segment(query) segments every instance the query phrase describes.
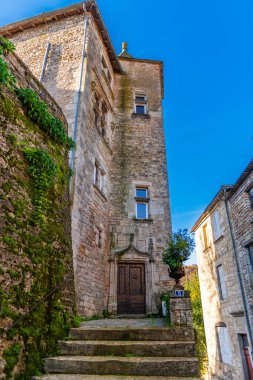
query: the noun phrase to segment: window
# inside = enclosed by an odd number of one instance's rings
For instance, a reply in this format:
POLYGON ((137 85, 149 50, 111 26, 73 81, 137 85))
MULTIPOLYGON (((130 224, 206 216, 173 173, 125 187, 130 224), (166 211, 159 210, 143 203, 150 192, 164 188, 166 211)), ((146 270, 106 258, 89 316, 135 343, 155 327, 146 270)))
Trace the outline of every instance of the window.
POLYGON ((136 93, 134 99, 134 112, 137 114, 144 115, 142 114, 147 114, 147 98, 146 94, 140 94, 136 93))
POLYGON ((218 342, 219 351, 220 355, 220 361, 221 361, 228 364, 233 364, 232 352, 230 340, 228 333, 227 327, 216 327, 218 342))
POLYGON ((94 170, 94 179, 93 181, 94 185, 98 186, 99 182, 99 165, 96 161, 95 163, 94 170))
POLYGON ((94 117, 94 126, 98 128, 101 133, 104 137, 106 136, 107 118, 108 114, 108 110, 106 105, 104 101, 103 102, 95 92, 94 101, 94 107, 93 111, 94 117))
POLYGON ((143 198, 148 198, 148 189, 146 188, 136 188, 136 197, 143 198))
POLYGON ((217 279, 218 283, 219 295, 220 299, 222 300, 226 298, 227 298, 227 290, 225 281, 224 274, 223 266, 221 265, 220 265, 216 267, 217 279))
POLYGON ((253 244, 252 244, 248 246, 249 257, 250 261, 250 265, 251 265, 253 271, 253 244))
POLYGON ((96 107, 95 109, 94 107, 94 123, 95 127, 99 127, 99 112, 96 107))
POLYGON ((94 172, 94 176, 93 183, 103 194, 105 190, 106 174, 97 161, 95 161, 94 172))
POLYGON ((100 229, 97 225, 95 228, 95 241, 98 248, 102 248, 102 232, 101 227, 100 229))
POLYGON ((106 63, 104 57, 102 57, 102 65, 104 73, 106 77, 110 84, 111 84, 112 78, 110 72, 106 63))
POLYGON ((207 233, 207 225, 204 225, 203 228, 203 236, 204 246, 204 250, 208 248, 208 244, 207 233))
POLYGON ((136 209, 136 218, 139 219, 148 219, 149 217, 149 205, 148 188, 141 187, 137 187, 135 191, 136 209))
POLYGON ((222 236, 222 232, 220 222, 219 210, 215 210, 212 216, 212 226, 213 234, 214 242, 222 236))
POLYGON ((106 126, 107 116, 107 112, 108 112, 105 104, 103 102, 102 106, 101 119, 101 132, 104 137, 106 134, 106 126))
POLYGON ((253 210, 253 186, 249 191, 248 193, 249 195, 250 203, 253 210))

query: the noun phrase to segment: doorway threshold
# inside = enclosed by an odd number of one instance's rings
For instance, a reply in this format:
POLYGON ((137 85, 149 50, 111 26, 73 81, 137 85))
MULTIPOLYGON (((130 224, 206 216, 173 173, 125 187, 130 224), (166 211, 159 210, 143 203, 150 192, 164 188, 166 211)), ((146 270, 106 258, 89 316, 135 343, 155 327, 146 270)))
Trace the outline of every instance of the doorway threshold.
POLYGON ((119 314, 118 313, 117 318, 134 319, 141 319, 146 318, 146 314, 119 314))

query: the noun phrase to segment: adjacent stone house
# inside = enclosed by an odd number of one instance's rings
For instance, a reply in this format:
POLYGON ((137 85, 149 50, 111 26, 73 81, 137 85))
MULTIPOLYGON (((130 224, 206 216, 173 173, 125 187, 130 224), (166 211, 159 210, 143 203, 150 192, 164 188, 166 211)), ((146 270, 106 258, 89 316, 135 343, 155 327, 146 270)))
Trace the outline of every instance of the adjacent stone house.
POLYGON ((123 45, 122 53, 117 56, 95 1, 91 0, 46 13, 0 28, 0 33, 14 42, 17 53, 60 105, 68 122, 69 134, 77 143, 70 155, 70 165, 73 172, 71 184, 73 256, 75 279, 75 286, 78 314, 91 316, 106 310, 113 314, 130 314, 156 312, 160 302, 160 295, 170 284, 167 269, 163 264, 161 258, 162 249, 171 230, 170 213, 162 113, 163 85, 163 64, 159 61, 133 58, 127 51, 127 44, 123 45))
POLYGON ((222 186, 219 191, 195 224, 192 230, 195 234, 201 293, 209 362, 209 374, 211 379, 253 379, 252 356, 253 312, 253 211, 252 207, 253 181, 253 160, 248 166, 234 185, 222 186))

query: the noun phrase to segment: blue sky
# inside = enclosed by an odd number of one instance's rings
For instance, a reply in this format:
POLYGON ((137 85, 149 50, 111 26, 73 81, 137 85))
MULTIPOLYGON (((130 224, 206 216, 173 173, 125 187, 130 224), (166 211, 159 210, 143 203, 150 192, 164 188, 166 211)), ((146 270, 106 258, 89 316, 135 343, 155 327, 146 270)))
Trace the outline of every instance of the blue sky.
MULTIPOLYGON (((121 41, 128 41, 129 51, 134 57, 164 60, 164 78, 165 82, 164 117, 173 225, 174 230, 185 227, 190 228, 222 184, 234 183, 252 158, 253 142, 253 51, 252 46, 253 24, 253 0, 191 0, 144 0, 97 0, 98 4, 115 48, 120 53, 121 41)), ((66 0, 13 0, 1 3, 0 24, 6 24, 73 3, 66 0)))

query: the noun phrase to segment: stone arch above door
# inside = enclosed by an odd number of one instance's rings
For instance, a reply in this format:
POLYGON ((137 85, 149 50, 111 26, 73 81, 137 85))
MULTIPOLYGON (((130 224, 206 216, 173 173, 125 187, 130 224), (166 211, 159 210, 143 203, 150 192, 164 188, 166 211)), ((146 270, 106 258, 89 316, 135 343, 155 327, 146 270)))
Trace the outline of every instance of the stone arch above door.
POLYGON ((117 314, 118 274, 118 267, 120 263, 126 263, 133 264, 135 263, 144 264, 145 268, 145 297, 146 313, 152 313, 155 311, 154 294, 154 274, 155 266, 154 268, 155 261, 153 255, 153 242, 151 237, 149 241, 148 251, 142 251, 136 248, 134 244, 133 245, 134 237, 132 233, 130 236, 130 242, 128 246, 119 249, 111 248, 111 255, 109 260, 110 264, 110 286, 108 308, 109 313, 117 314))

